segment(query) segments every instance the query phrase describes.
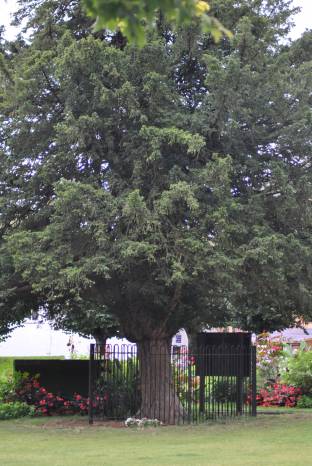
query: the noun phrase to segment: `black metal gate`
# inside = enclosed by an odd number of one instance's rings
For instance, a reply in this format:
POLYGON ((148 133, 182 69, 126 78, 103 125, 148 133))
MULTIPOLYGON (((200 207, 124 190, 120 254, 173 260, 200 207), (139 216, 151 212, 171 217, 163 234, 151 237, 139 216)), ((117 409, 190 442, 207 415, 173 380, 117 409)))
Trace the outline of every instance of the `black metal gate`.
MULTIPOLYGON (((256 415, 256 348, 252 346, 219 346, 212 345, 200 348, 196 353, 190 353, 187 347, 172 347, 170 357, 170 379, 163 384, 155 396, 166 399, 166 403, 157 403, 149 410, 150 418, 162 420, 164 416, 161 406, 166 406, 170 408, 170 403, 176 403, 177 399, 182 409, 177 409, 174 419, 175 424, 188 423, 198 423, 222 417, 227 417, 256 415)), ((123 420, 129 417, 141 418, 145 415, 142 411, 142 390, 146 390, 146 381, 142 379, 136 345, 92 345, 90 349, 89 386, 89 420, 91 424, 94 419, 101 420, 123 420)), ((163 355, 158 355, 152 360, 158 360, 162 364, 163 355)), ((148 390, 154 390, 149 383, 148 390)))

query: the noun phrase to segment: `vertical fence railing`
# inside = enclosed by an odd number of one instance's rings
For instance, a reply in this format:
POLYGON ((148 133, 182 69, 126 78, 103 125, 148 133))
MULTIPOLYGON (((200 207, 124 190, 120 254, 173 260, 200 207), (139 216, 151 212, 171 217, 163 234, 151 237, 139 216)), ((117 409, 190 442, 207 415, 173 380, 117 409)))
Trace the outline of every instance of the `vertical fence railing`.
POLYGON ((251 401, 251 415, 256 417, 257 413, 257 382, 256 375, 257 359, 256 346, 252 346, 251 349, 251 401))
POLYGON ((90 347, 89 368, 89 404, 88 409, 89 425, 93 424, 93 417, 94 411, 93 407, 94 403, 94 397, 93 399, 94 393, 93 385, 94 383, 94 372, 93 374, 94 368, 94 359, 95 345, 91 343, 90 347))
POLYGON ((187 347, 171 348, 169 365, 163 354, 154 354, 151 360, 152 367, 147 371, 141 372, 136 345, 109 345, 103 346, 91 345, 89 367, 89 422, 93 423, 93 419, 110 420, 122 420, 128 417, 151 417, 177 424, 204 422, 222 417, 256 415, 256 348, 214 346, 198 349, 196 353, 189 353, 187 347))

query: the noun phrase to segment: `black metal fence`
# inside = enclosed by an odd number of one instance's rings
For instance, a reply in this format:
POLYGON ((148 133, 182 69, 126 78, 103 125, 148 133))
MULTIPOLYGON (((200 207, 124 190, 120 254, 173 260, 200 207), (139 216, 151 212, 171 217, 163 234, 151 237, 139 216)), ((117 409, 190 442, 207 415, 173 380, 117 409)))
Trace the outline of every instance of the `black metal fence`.
POLYGON ((89 420, 91 424, 94 419, 103 420, 123 420, 130 417, 157 419, 170 424, 198 423, 222 417, 227 417, 256 415, 256 348, 215 346, 206 347, 193 354, 189 352, 187 347, 172 347, 168 354, 151 354, 149 360, 149 366, 144 368, 143 359, 139 354, 135 345, 123 345, 107 346, 91 345, 89 373, 89 420))

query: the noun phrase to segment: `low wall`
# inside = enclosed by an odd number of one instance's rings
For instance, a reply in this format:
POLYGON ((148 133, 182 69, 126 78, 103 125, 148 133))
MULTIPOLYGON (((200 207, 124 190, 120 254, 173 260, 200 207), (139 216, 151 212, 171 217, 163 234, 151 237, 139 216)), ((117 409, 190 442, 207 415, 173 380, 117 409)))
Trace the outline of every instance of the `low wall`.
POLYGON ((89 360, 44 360, 16 359, 14 362, 14 371, 26 372, 33 376, 40 373, 40 385, 55 394, 71 396, 75 393, 78 393, 83 396, 88 397, 89 360))

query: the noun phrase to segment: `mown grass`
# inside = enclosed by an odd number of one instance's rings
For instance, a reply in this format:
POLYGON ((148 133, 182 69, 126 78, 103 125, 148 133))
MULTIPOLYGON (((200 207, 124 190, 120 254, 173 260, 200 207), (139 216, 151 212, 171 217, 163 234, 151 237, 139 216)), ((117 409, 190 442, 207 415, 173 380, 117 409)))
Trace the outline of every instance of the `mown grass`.
POLYGON ((0 380, 7 376, 11 375, 13 371, 13 358, 7 357, 0 357, 0 380))
POLYGON ((160 466, 169 465, 208 466, 296 466, 312 464, 312 411, 294 411, 277 416, 260 414, 257 419, 245 419, 201 426, 167 427, 140 430, 134 429, 119 429, 96 425, 89 427, 86 419, 47 418, 0 422, 0 466, 137 466, 141 465, 160 466))

